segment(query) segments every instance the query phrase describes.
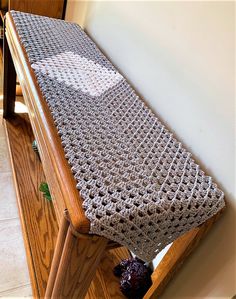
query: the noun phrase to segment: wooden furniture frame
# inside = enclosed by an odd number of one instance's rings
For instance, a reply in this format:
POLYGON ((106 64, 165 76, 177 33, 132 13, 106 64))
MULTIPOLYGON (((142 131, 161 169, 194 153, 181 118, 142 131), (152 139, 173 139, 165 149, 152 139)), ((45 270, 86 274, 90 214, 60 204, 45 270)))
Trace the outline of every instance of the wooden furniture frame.
POLYGON ((35 14, 51 17, 55 18, 64 19, 65 15, 67 0, 8 0, 6 4, 5 6, 4 4, 4 9, 9 11, 12 10, 20 11, 35 14))
MULTIPOLYGON (((128 251, 117 244, 102 237, 88 234, 90 224, 83 211, 79 194, 76 188, 76 184, 64 155, 63 149, 50 113, 37 84, 35 76, 31 68, 24 49, 21 44, 10 13, 6 15, 4 47, 4 119, 10 152, 25 243, 34 297, 59 298, 124 298, 119 290, 116 278, 112 276, 110 268, 121 259, 129 256, 128 251), (28 115, 18 115, 14 113, 15 99, 15 89, 16 73, 19 79, 28 111, 28 115), (53 204, 45 201, 39 193, 38 188, 40 182, 45 179, 44 174, 49 185, 53 200, 53 204), (31 149, 31 143, 35 137, 39 147, 41 163, 31 149)), ((184 235, 174 242, 152 275, 153 284, 146 294, 144 298, 157 298, 175 272, 212 225, 219 215, 219 213, 199 227, 192 230, 184 235)))

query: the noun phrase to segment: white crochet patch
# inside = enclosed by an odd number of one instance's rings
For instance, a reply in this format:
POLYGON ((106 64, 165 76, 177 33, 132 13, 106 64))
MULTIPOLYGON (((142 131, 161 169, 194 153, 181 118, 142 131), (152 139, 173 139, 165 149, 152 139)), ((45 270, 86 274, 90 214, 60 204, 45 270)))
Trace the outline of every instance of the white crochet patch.
POLYGON ((72 52, 66 52, 47 58, 32 64, 32 68, 37 71, 39 71, 45 75, 49 76, 50 78, 55 79, 59 82, 64 82, 68 86, 70 86, 77 90, 81 90, 82 92, 90 94, 92 96, 99 96, 109 89, 116 85, 123 79, 123 76, 118 73, 92 61, 86 58, 72 52))

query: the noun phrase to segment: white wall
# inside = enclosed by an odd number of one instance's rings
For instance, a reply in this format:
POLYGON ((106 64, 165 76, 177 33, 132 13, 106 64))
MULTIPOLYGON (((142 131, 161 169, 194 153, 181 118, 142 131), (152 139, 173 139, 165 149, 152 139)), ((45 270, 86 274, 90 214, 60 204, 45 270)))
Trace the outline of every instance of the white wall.
POLYGON ((235 77, 235 37, 234 32, 235 2, 196 2, 191 1, 179 2, 146 2, 108 1, 96 2, 76 1, 68 0, 66 20, 74 21, 82 25, 112 61, 156 112, 159 116, 195 156, 208 173, 214 177, 225 192, 228 205, 227 210, 197 250, 189 259, 177 276, 171 283, 161 298, 230 298, 236 294, 235 227, 236 194, 235 185, 235 131, 234 83, 235 77))

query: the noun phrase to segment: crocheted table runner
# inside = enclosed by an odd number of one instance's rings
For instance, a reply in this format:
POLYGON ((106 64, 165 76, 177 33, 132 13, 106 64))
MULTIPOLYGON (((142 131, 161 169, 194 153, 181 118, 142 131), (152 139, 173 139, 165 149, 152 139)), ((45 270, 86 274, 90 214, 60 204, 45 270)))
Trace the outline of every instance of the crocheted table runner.
POLYGON ((77 187, 81 195, 86 216, 91 221, 91 232, 108 238, 126 246, 146 262, 152 260, 161 249, 184 233, 204 222, 225 206, 223 192, 217 188, 211 177, 205 175, 191 157, 190 153, 178 142, 153 113, 140 99, 132 88, 78 25, 60 20, 12 11, 12 15, 22 44, 25 49, 37 79, 38 84, 49 107, 62 142, 65 154, 77 183, 77 187))

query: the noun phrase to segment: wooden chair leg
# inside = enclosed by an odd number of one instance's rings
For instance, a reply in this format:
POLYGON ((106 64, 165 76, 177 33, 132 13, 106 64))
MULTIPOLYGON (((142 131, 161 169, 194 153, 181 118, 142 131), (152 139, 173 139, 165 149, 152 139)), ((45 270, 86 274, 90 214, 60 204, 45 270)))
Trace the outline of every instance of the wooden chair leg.
POLYGON ((4 29, 4 37, 3 56, 4 66, 3 87, 3 117, 6 118, 10 116, 10 115, 14 113, 15 104, 16 88, 16 73, 15 69, 11 55, 8 44, 5 34, 5 27, 4 29))
POLYGON ((155 299, 159 297, 162 292, 169 281, 180 267, 184 261, 195 248, 211 227, 218 218, 221 213, 220 212, 208 220, 200 226, 188 232, 174 241, 169 249, 162 259, 161 261, 154 271, 152 275, 152 279, 153 283, 147 293, 145 294, 144 299, 155 299))
POLYGON ((101 237, 85 235, 81 236, 74 236, 71 227, 69 227, 66 238, 63 251, 60 262, 51 298, 59 299, 60 298, 81 299, 85 297, 86 294, 92 280, 95 275, 96 270, 105 251, 107 246, 108 240, 101 237))

